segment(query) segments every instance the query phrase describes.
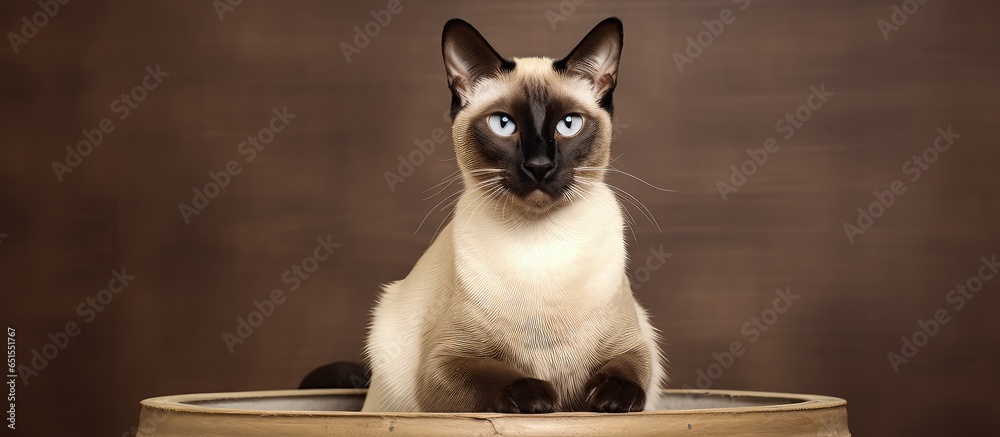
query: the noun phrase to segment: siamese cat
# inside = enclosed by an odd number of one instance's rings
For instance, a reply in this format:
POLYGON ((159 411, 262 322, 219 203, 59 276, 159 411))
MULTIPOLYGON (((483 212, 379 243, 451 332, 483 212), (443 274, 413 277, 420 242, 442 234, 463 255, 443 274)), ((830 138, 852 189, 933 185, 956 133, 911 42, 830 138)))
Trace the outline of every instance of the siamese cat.
POLYGON ((374 310, 366 350, 373 376, 363 411, 547 413, 561 411, 635 412, 651 406, 665 377, 656 335, 643 308, 634 299, 626 273, 625 223, 614 193, 602 182, 610 159, 612 101, 623 42, 622 21, 611 17, 598 24, 565 58, 502 58, 470 23, 454 18, 444 26, 442 48, 451 96, 454 146, 464 188, 451 220, 404 279, 387 285, 374 310))

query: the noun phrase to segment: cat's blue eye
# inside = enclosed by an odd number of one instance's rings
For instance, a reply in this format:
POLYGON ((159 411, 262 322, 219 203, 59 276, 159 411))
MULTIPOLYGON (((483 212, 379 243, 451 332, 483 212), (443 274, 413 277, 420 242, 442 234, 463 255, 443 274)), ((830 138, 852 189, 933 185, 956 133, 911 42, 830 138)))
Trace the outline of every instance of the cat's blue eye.
POLYGON ((580 132, 583 126, 584 121, 583 117, 577 114, 570 114, 563 117, 557 124, 556 129, 559 134, 564 137, 570 137, 574 136, 580 132))
POLYGON ((488 119, 488 123, 492 131, 496 134, 502 137, 507 137, 513 134, 516 129, 516 125, 513 119, 509 115, 501 113, 491 115, 488 119))

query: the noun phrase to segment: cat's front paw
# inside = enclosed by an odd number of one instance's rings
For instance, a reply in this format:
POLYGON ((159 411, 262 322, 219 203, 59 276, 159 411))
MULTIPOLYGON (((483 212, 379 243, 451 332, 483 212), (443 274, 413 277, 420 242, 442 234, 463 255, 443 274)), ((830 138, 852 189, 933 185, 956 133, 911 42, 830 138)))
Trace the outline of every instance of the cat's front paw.
POLYGON ((646 399, 645 390, 634 382, 617 376, 596 375, 588 382, 586 390, 587 395, 585 403, 588 411, 610 413, 619 413, 643 411, 646 399))
POLYGON ((555 412, 558 408, 558 396, 552 384, 543 380, 531 378, 523 378, 504 388, 494 405, 493 412, 534 414, 555 412))

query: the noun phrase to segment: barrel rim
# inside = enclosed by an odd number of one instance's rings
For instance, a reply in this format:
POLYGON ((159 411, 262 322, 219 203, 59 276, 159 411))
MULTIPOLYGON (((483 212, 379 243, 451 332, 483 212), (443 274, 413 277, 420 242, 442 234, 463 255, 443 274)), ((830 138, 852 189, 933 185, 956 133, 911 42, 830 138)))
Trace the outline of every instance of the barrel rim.
MULTIPOLYGON (((297 390, 283 390, 227 392, 173 395, 149 398, 139 402, 143 408, 170 412, 219 415, 240 415, 294 417, 344 417, 361 418, 370 417, 435 418, 439 419, 460 418, 493 419, 498 417, 567 418, 607 417, 608 413, 582 412, 562 412, 545 414, 455 413, 327 411, 270 410, 208 407, 189 404, 195 402, 293 397, 367 394, 367 389, 301 389, 297 390)), ((739 398, 763 398, 793 402, 770 405, 699 409, 661 410, 614 414, 620 416, 668 416, 691 415, 742 414, 785 412, 819 410, 846 407, 847 401, 841 398, 819 395, 753 391, 666 389, 660 392, 666 394, 690 394, 739 398)))

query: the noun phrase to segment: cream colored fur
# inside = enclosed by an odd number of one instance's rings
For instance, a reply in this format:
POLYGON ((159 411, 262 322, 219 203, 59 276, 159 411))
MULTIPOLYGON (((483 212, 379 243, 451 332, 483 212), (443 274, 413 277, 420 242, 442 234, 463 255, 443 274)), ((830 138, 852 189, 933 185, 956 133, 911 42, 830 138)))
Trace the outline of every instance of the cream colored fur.
POLYGON ((488 323, 503 333, 495 340, 517 350, 519 360, 532 363, 525 371, 530 376, 552 382, 562 395, 569 395, 588 379, 598 348, 626 349, 640 345, 654 357, 647 392, 646 408, 654 408, 664 375, 656 335, 643 308, 634 300, 626 275, 626 253, 623 216, 613 193, 606 186, 578 184, 583 194, 544 214, 529 214, 513 200, 491 195, 489 189, 477 188, 478 180, 470 175, 468 123, 507 93, 517 92, 513 85, 526 80, 542 80, 553 92, 576 96, 591 114, 596 114, 602 129, 597 140, 610 145, 611 118, 597 106, 592 87, 584 80, 559 78, 552 71, 550 58, 516 59, 516 71, 478 83, 467 97, 471 104, 460 112, 452 128, 466 189, 456 206, 454 216, 405 279, 387 285, 374 310, 367 346, 373 378, 363 411, 418 411, 417 374, 435 340, 438 321, 462 307, 489 318, 488 323), (601 345, 598 341, 616 332, 637 332, 619 344, 601 345), (624 313, 608 315, 609 308, 626 308, 624 313))

